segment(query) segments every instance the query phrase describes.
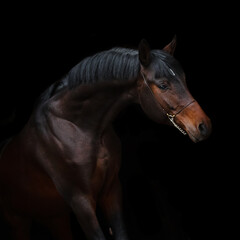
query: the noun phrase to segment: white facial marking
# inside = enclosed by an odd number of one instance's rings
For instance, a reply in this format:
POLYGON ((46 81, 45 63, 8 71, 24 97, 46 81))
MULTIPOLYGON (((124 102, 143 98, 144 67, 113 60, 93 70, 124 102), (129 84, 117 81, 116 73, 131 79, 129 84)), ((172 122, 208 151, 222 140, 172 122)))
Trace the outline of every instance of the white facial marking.
POLYGON ((170 72, 174 77, 175 75, 174 71, 170 68, 169 69, 170 72))

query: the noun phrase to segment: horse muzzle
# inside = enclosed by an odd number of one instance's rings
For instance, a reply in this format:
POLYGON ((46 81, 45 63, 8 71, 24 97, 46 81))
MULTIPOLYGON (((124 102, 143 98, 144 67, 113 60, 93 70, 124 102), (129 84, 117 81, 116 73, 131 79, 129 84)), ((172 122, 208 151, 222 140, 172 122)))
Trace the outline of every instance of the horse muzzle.
POLYGON ((175 117, 175 124, 181 129, 185 132, 186 132, 190 139, 194 142, 199 142, 206 139, 211 135, 212 129, 212 124, 210 119, 202 109, 199 104, 195 100, 191 105, 186 108, 180 113, 175 117))

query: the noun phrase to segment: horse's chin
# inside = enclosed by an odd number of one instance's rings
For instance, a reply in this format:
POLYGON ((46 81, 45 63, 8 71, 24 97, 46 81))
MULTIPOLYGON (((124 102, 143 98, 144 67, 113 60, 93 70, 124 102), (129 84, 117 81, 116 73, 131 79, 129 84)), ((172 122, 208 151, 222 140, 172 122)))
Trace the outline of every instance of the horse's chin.
POLYGON ((195 143, 202 141, 208 138, 208 136, 205 136, 195 132, 189 131, 186 130, 186 132, 190 139, 195 143))
POLYGON ((200 139, 196 137, 192 134, 189 132, 187 132, 187 134, 191 140, 195 143, 196 143, 202 140, 200 140, 200 139))

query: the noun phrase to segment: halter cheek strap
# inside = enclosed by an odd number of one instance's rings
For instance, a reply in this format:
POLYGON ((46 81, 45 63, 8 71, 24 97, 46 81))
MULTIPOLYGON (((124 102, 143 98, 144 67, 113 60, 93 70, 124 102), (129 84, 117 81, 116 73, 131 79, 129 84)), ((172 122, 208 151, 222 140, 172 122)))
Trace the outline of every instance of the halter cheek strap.
POLYGON ((175 127, 183 134, 185 135, 187 134, 186 131, 183 130, 180 126, 175 123, 174 119, 178 113, 179 114, 181 112, 195 101, 194 99, 190 102, 187 104, 181 109, 176 113, 174 114, 170 114, 163 108, 161 104, 157 101, 156 100, 151 88, 150 87, 147 82, 142 72, 141 73, 141 74, 143 78, 145 84, 151 93, 152 97, 153 95, 154 100, 162 109, 163 110, 170 121, 174 126, 175 127))

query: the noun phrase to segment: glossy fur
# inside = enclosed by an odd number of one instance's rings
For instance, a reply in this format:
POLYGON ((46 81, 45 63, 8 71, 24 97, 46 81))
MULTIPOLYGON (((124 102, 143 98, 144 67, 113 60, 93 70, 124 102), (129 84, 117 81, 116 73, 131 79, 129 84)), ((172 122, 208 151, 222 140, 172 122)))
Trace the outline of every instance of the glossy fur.
POLYGON ((72 236, 69 220, 69 212, 73 211, 85 235, 88 240, 102 240, 106 239, 96 216, 96 206, 100 208, 109 224, 110 232, 116 240, 128 240, 123 221, 121 187, 118 175, 121 164, 121 144, 112 126, 112 122, 122 109, 133 103, 138 103, 149 117, 160 124, 172 124, 165 113, 175 115, 174 122, 186 131, 192 141, 196 142, 206 139, 211 131, 211 122, 199 105, 193 98, 187 88, 184 72, 178 62, 173 56, 176 44, 175 37, 168 45, 161 50, 151 50, 145 40, 140 41, 139 50, 120 48, 114 48, 85 59, 77 65, 61 80, 53 84, 41 95, 29 120, 21 132, 8 141, 2 149, 0 161, 0 202, 2 211, 7 221, 12 228, 12 236, 14 240, 30 240, 30 227, 33 219, 39 220, 47 225, 57 240, 71 240, 72 236))

